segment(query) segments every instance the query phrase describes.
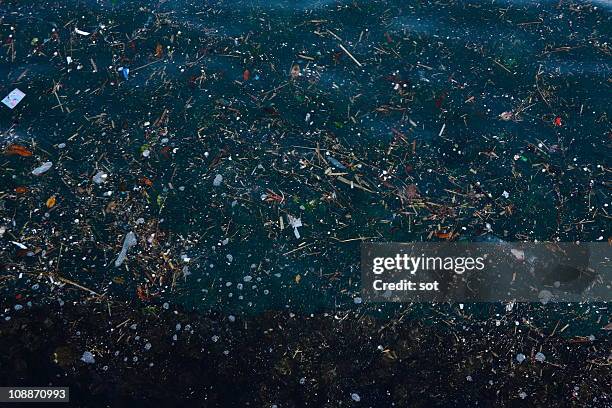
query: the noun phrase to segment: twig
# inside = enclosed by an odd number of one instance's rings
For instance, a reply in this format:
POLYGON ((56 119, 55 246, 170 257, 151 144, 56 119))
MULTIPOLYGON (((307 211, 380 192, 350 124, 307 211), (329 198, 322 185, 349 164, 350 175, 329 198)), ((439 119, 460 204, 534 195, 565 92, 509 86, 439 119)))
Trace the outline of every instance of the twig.
POLYGON ((57 279, 65 283, 69 284, 78 288, 86 291, 99 297, 101 296, 101 295, 94 291, 75 282, 60 276, 56 276, 57 279))
POLYGON ((338 44, 341 49, 359 66, 362 67, 363 65, 347 50, 342 44, 338 44))

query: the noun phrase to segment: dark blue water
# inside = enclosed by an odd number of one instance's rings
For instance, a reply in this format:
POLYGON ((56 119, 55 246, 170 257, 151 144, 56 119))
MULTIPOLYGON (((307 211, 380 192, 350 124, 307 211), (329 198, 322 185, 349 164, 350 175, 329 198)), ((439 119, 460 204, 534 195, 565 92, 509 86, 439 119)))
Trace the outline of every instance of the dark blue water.
POLYGON ((609 237, 610 59, 611 9, 608 2, 474 1, 295 1, 141 2, 129 1, 11 2, 2 3, 2 94, 17 87, 28 95, 16 109, 0 111, 3 144, 18 143, 34 151, 33 157, 3 157, 2 183, 6 239, 27 243, 30 255, 6 241, 3 254, 12 272, 55 273, 108 296, 142 296, 144 302, 178 301, 192 307, 222 309, 233 312, 283 308, 303 311, 354 307, 359 300, 359 242, 364 241, 422 241, 450 232, 469 241, 488 233, 508 241, 599 241, 609 237), (139 242, 120 269, 112 266, 126 232, 135 231, 139 242), (41 178, 29 172, 43 161, 54 161, 54 168, 41 178), (302 219, 298 239, 289 224, 289 215, 302 219), (104 184, 95 184, 92 178, 100 170, 109 176, 104 184), (50 210, 44 204, 54 194, 59 203, 50 210), (13 190, 25 185, 30 191, 20 196, 13 190))

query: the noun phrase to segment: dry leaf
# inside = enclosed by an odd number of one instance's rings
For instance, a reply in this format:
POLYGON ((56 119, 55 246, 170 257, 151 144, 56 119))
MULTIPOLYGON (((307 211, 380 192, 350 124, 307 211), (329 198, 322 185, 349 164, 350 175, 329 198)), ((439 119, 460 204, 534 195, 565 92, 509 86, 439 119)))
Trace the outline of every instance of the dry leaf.
POLYGON ((110 201, 112 202, 109 202, 105 209, 106 214, 107 213, 111 213, 114 212, 116 208, 119 205, 114 201, 110 201))
POLYGON ((112 281, 117 284, 123 284, 125 283, 125 279, 124 278, 120 276, 115 276, 117 277, 113 277, 112 281))
POLYGON ((47 209, 48 208, 52 208, 56 203, 56 198, 55 196, 51 196, 46 202, 47 209))
POLYGON ((292 78, 295 79, 300 76, 300 70, 301 72, 299 65, 298 66, 297 64, 292 66, 291 71, 290 73, 292 78))
POLYGON ((5 154, 10 155, 18 155, 22 157, 27 157, 32 156, 32 152, 30 152, 26 147, 14 144, 8 146, 5 151, 5 154))
POLYGON ((144 185, 149 186, 149 187, 153 185, 153 181, 148 178, 144 176, 141 176, 139 180, 142 185, 144 185))
POLYGON ((453 232, 446 233, 440 232, 436 232, 435 235, 437 238, 449 240, 453 238, 454 235, 453 232))

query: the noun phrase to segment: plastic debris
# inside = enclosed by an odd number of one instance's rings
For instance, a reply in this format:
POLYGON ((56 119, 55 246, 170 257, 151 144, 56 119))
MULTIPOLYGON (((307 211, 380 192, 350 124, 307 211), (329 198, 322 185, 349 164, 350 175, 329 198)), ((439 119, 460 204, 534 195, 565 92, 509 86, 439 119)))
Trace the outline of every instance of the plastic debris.
POLYGON ((301 218, 297 218, 292 216, 293 215, 288 214, 287 217, 289 224, 293 229, 295 237, 300 240, 300 234, 298 230, 298 228, 303 226, 302 225, 301 218))
POLYGON ((81 357, 81 361, 82 361, 87 364, 93 364, 95 363, 95 359, 93 354, 89 351, 84 351, 81 357))
POLYGON ((38 167, 35 168, 31 173, 36 176, 42 175, 52 168, 53 164, 52 162, 46 162, 44 163, 38 167))
POLYGON ((13 241, 10 242, 12 243, 21 249, 27 249, 27 246, 26 245, 19 242, 13 241))
POLYGON ((92 34, 91 33, 81 30, 75 27, 75 32, 80 35, 84 36, 88 36, 92 34))
POLYGON ((327 156, 327 160, 336 168, 340 170, 346 170, 347 168, 340 162, 334 158, 330 156, 327 156))
POLYGON ((14 109, 22 100, 25 96, 25 95, 27 95, 17 88, 14 89, 14 90, 9 93, 6 97, 2 99, 2 103, 11 109, 14 109))
POLYGON ((523 304, 517 292, 508 292, 502 303, 402 304, 369 302, 360 285, 360 244, 369 242, 494 243, 512 261, 527 269, 536 264, 518 242, 609 242, 610 188, 610 8, 605 0, 579 2, 539 1, 209 1, 112 1, 2 2, 1 42, 4 91, 0 172, 0 347, 12 351, 0 368, 0 376, 18 385, 31 370, 31 355, 38 356, 39 380, 113 396, 117 401, 134 396, 187 397, 196 405, 224 406, 365 405, 379 406, 442 405, 489 406, 511 404, 524 396, 534 405, 606 404, 609 366, 609 307, 596 302, 558 303, 559 294, 569 286, 565 271, 532 285, 542 304, 523 304), (83 366, 82 350, 89 350, 104 367, 83 366), (242 396, 231 384, 254 383, 257 392, 242 396), (570 390, 554 384, 579 385, 578 397, 570 390), (416 378, 404 376, 416 367, 425 367, 416 378), (549 360, 539 361, 535 352, 545 349, 549 360))
POLYGON ((546 357, 542 352, 537 352, 535 356, 535 360, 542 363, 543 362, 545 361, 546 357))
POLYGON ((123 243, 122 248, 116 259, 114 263, 115 267, 121 266, 125 260, 127 256, 128 250, 137 244, 136 235, 130 231, 125 237, 123 243))
POLYGON ((92 181, 97 184, 101 184, 105 182, 108 177, 108 174, 102 171, 99 171, 93 176, 92 181))

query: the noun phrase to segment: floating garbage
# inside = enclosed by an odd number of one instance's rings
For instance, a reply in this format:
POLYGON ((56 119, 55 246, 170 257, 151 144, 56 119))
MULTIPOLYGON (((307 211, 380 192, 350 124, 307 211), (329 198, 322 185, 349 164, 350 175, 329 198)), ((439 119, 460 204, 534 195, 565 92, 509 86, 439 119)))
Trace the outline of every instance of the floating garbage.
POLYGON ((89 351, 84 351, 80 360, 87 364, 93 364, 95 363, 95 359, 93 354, 89 351))
POLYGON ((17 88, 14 89, 14 90, 9 93, 6 97, 2 99, 2 103, 11 109, 14 109, 21 101, 25 96, 25 95, 27 95, 17 88))
POLYGON ((298 239, 300 238, 300 234, 298 228, 303 226, 302 225, 301 218, 297 218, 292 216, 293 215, 288 214, 287 217, 289 224, 293 229, 295 237, 298 239))
POLYGON ((125 237, 123 243, 122 248, 116 259, 114 263, 115 267, 121 266, 125 260, 129 249, 137 244, 137 240, 135 234, 130 231, 125 237))
POLYGON ((327 160, 336 168, 340 170, 346 170, 347 168, 340 162, 336 159, 330 156, 326 156, 327 160))
POLYGON ((102 171, 99 171, 93 176, 92 181, 97 184, 101 184, 105 182, 108 177, 108 174, 102 171))
MULTIPOLYGON (((96 400, 154 398, 179 406, 183 397, 197 406, 411 406, 500 406, 521 402, 523 391, 533 406, 606 405, 609 362, 609 307, 592 295, 604 277, 591 274, 590 267, 554 273, 526 288, 541 304, 524 303, 520 295, 524 276, 538 265, 527 243, 542 242, 551 248, 578 241, 606 245, 610 239, 610 9, 605 1, 317 1, 112 1, 2 2, 1 62, 4 86, 0 144, 0 350, 9 350, 11 359, 1 359, 0 376, 6 384, 63 385, 92 392, 96 400), (497 277, 487 266, 488 281, 469 280, 471 290, 498 290, 488 282, 512 282, 501 303, 399 303, 391 290, 378 302, 368 301, 361 269, 361 245, 380 242, 427 243, 440 246, 474 242, 491 243, 522 272, 497 277), (568 289, 578 295, 572 305, 558 301, 568 289), (85 349, 102 367, 81 361, 85 349), (256 393, 233 386, 250 383, 256 393), (594 277, 583 285, 574 276, 594 277), (546 361, 535 352, 546 349, 546 361), (405 376, 419 367, 419 376, 405 376)), ((71 398, 86 398, 87 392, 74 392, 71 398)))
POLYGON ((535 356, 535 360, 539 362, 544 362, 546 358, 546 356, 541 352, 537 352, 535 356))
POLYGON ((88 36, 92 34, 91 33, 81 30, 76 27, 75 28, 75 32, 80 35, 84 36, 88 36))
POLYGON ((36 176, 42 175, 43 174, 52 168, 53 164, 53 163, 49 161, 50 162, 46 162, 41 165, 33 170, 32 171, 31 173, 36 176))
POLYGON ((122 74, 123 78, 127 81, 129 78, 129 72, 130 72, 129 68, 125 67, 121 67, 118 69, 121 74, 122 74))

